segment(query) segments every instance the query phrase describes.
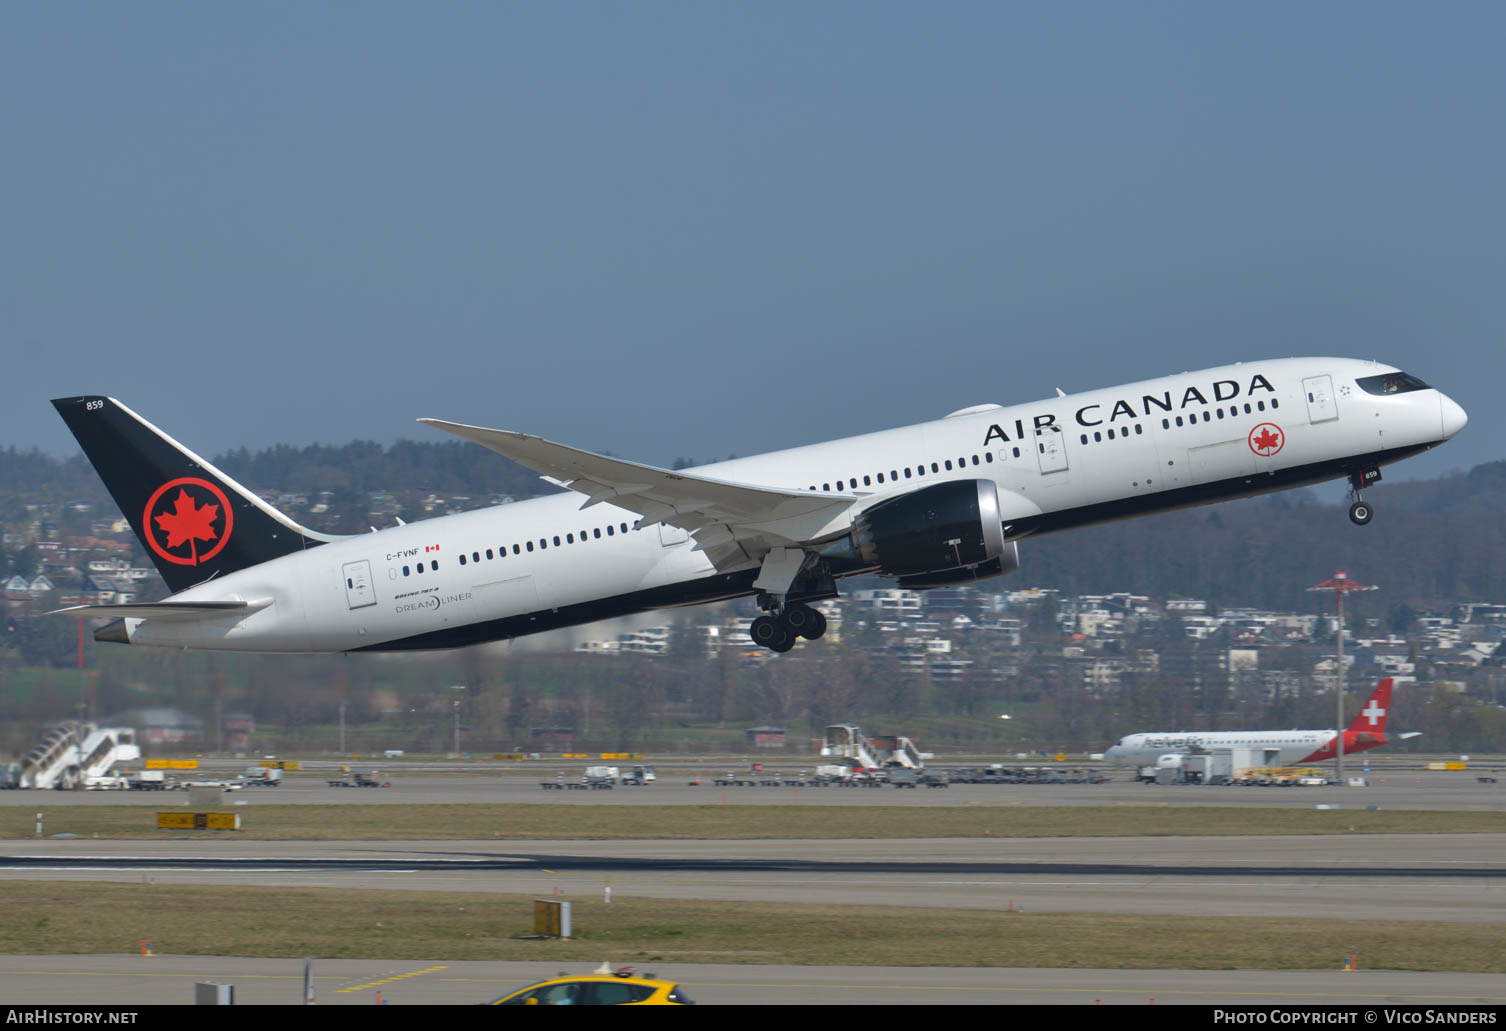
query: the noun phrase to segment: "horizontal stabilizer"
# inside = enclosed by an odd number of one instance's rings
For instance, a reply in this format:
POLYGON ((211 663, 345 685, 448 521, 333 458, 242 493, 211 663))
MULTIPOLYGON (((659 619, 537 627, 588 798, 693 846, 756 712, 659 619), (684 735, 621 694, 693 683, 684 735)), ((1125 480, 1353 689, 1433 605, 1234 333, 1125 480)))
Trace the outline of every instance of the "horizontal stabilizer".
POLYGON ((47 614, 73 614, 81 616, 145 619, 186 622, 249 614, 270 605, 270 599, 251 602, 241 601, 177 602, 173 601, 116 605, 82 605, 55 610, 47 614))
POLYGON ((1405 740, 1422 736, 1422 732, 1406 732, 1394 736, 1398 739, 1405 740))

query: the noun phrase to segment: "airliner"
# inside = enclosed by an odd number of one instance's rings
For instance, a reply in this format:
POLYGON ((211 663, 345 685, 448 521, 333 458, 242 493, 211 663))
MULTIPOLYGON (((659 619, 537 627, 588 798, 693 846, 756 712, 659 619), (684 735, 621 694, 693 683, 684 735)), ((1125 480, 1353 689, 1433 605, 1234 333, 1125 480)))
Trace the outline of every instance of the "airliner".
POLYGON ((118 617, 95 631, 97 641, 208 650, 299 653, 420 650, 462 647, 668 607, 754 596, 763 612, 749 627, 753 642, 778 653, 823 635, 826 620, 812 602, 837 596, 837 580, 872 572, 914 590, 968 583, 1017 571, 1022 538, 1347 477, 1354 523, 1367 524, 1374 513, 1360 492, 1380 479, 1381 467, 1438 446, 1462 430, 1468 418, 1459 405, 1419 379, 1386 364, 1338 358, 1295 358, 1240 364, 1015 405, 982 404, 921 424, 676 471, 600 455, 526 434, 432 419, 418 421, 486 447, 537 472, 561 493, 338 538, 303 527, 113 398, 86 395, 53 401, 173 593, 156 603, 72 607, 61 612, 118 617))
MULTIPOLYGON (((1177 757, 1220 749, 1246 748, 1264 752, 1266 766, 1300 765, 1335 759, 1338 736, 1334 730, 1294 730, 1284 731, 1242 731, 1190 733, 1152 732, 1131 734, 1123 738, 1103 754, 1108 761, 1142 763, 1156 762, 1165 757, 1177 757)), ((1387 737, 1386 727, 1394 680, 1382 679, 1344 733, 1343 751, 1346 756, 1397 741, 1420 736, 1420 732, 1409 732, 1387 737)))

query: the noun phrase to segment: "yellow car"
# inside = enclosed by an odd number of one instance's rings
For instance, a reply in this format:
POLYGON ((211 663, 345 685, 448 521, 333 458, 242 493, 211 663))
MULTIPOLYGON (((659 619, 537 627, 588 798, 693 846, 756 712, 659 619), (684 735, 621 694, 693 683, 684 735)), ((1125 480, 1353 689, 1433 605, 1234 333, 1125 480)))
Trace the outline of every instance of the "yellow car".
POLYGON ((694 1004, 677 983, 635 976, 630 967, 612 974, 597 974, 573 977, 563 976, 539 982, 494 1000, 489 1005, 689 1005, 694 1004))

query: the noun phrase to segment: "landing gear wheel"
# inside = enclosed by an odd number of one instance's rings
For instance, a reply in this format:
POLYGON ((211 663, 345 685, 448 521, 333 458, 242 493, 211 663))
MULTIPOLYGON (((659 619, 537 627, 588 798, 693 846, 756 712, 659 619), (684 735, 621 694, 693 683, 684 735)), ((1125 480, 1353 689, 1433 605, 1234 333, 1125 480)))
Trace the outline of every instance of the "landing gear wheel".
POLYGON ((759 646, 773 648, 773 642, 780 636, 781 631, 778 623, 773 617, 765 615, 755 618, 750 627, 750 639, 759 646))
POLYGON ((790 629, 798 635, 810 622, 814 611, 801 604, 788 605, 783 614, 783 619, 790 629))
POLYGON ((791 607, 786 613, 786 618, 792 629, 798 636, 814 641, 823 636, 827 628, 827 620, 820 611, 803 605, 791 607))
POLYGON ((1360 500, 1355 502, 1350 506, 1349 513, 1350 520, 1357 525, 1367 525, 1373 517, 1373 508, 1366 502, 1360 500))
POLYGON ((808 640, 815 640, 821 637, 826 629, 826 618, 819 611, 802 604, 796 604, 787 608, 783 618, 793 633, 808 640))
POLYGON ((795 643, 797 636, 784 615, 777 617, 765 615, 756 618, 750 627, 750 636, 754 643, 778 653, 788 652, 795 643))

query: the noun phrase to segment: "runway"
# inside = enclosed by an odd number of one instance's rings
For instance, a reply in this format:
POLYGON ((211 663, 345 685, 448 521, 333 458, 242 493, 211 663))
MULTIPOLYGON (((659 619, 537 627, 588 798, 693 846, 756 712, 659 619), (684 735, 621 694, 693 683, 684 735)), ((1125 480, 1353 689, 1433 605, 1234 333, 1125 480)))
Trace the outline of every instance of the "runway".
POLYGON ((468 891, 598 897, 609 880, 616 898, 630 897, 982 909, 1223 916, 1506 922, 1506 833, 1450 836, 1394 835, 1331 836, 863 840, 431 842, 112 841, 81 839, 0 842, 0 884, 7 880, 103 880, 190 884, 254 884, 391 890, 468 891))

